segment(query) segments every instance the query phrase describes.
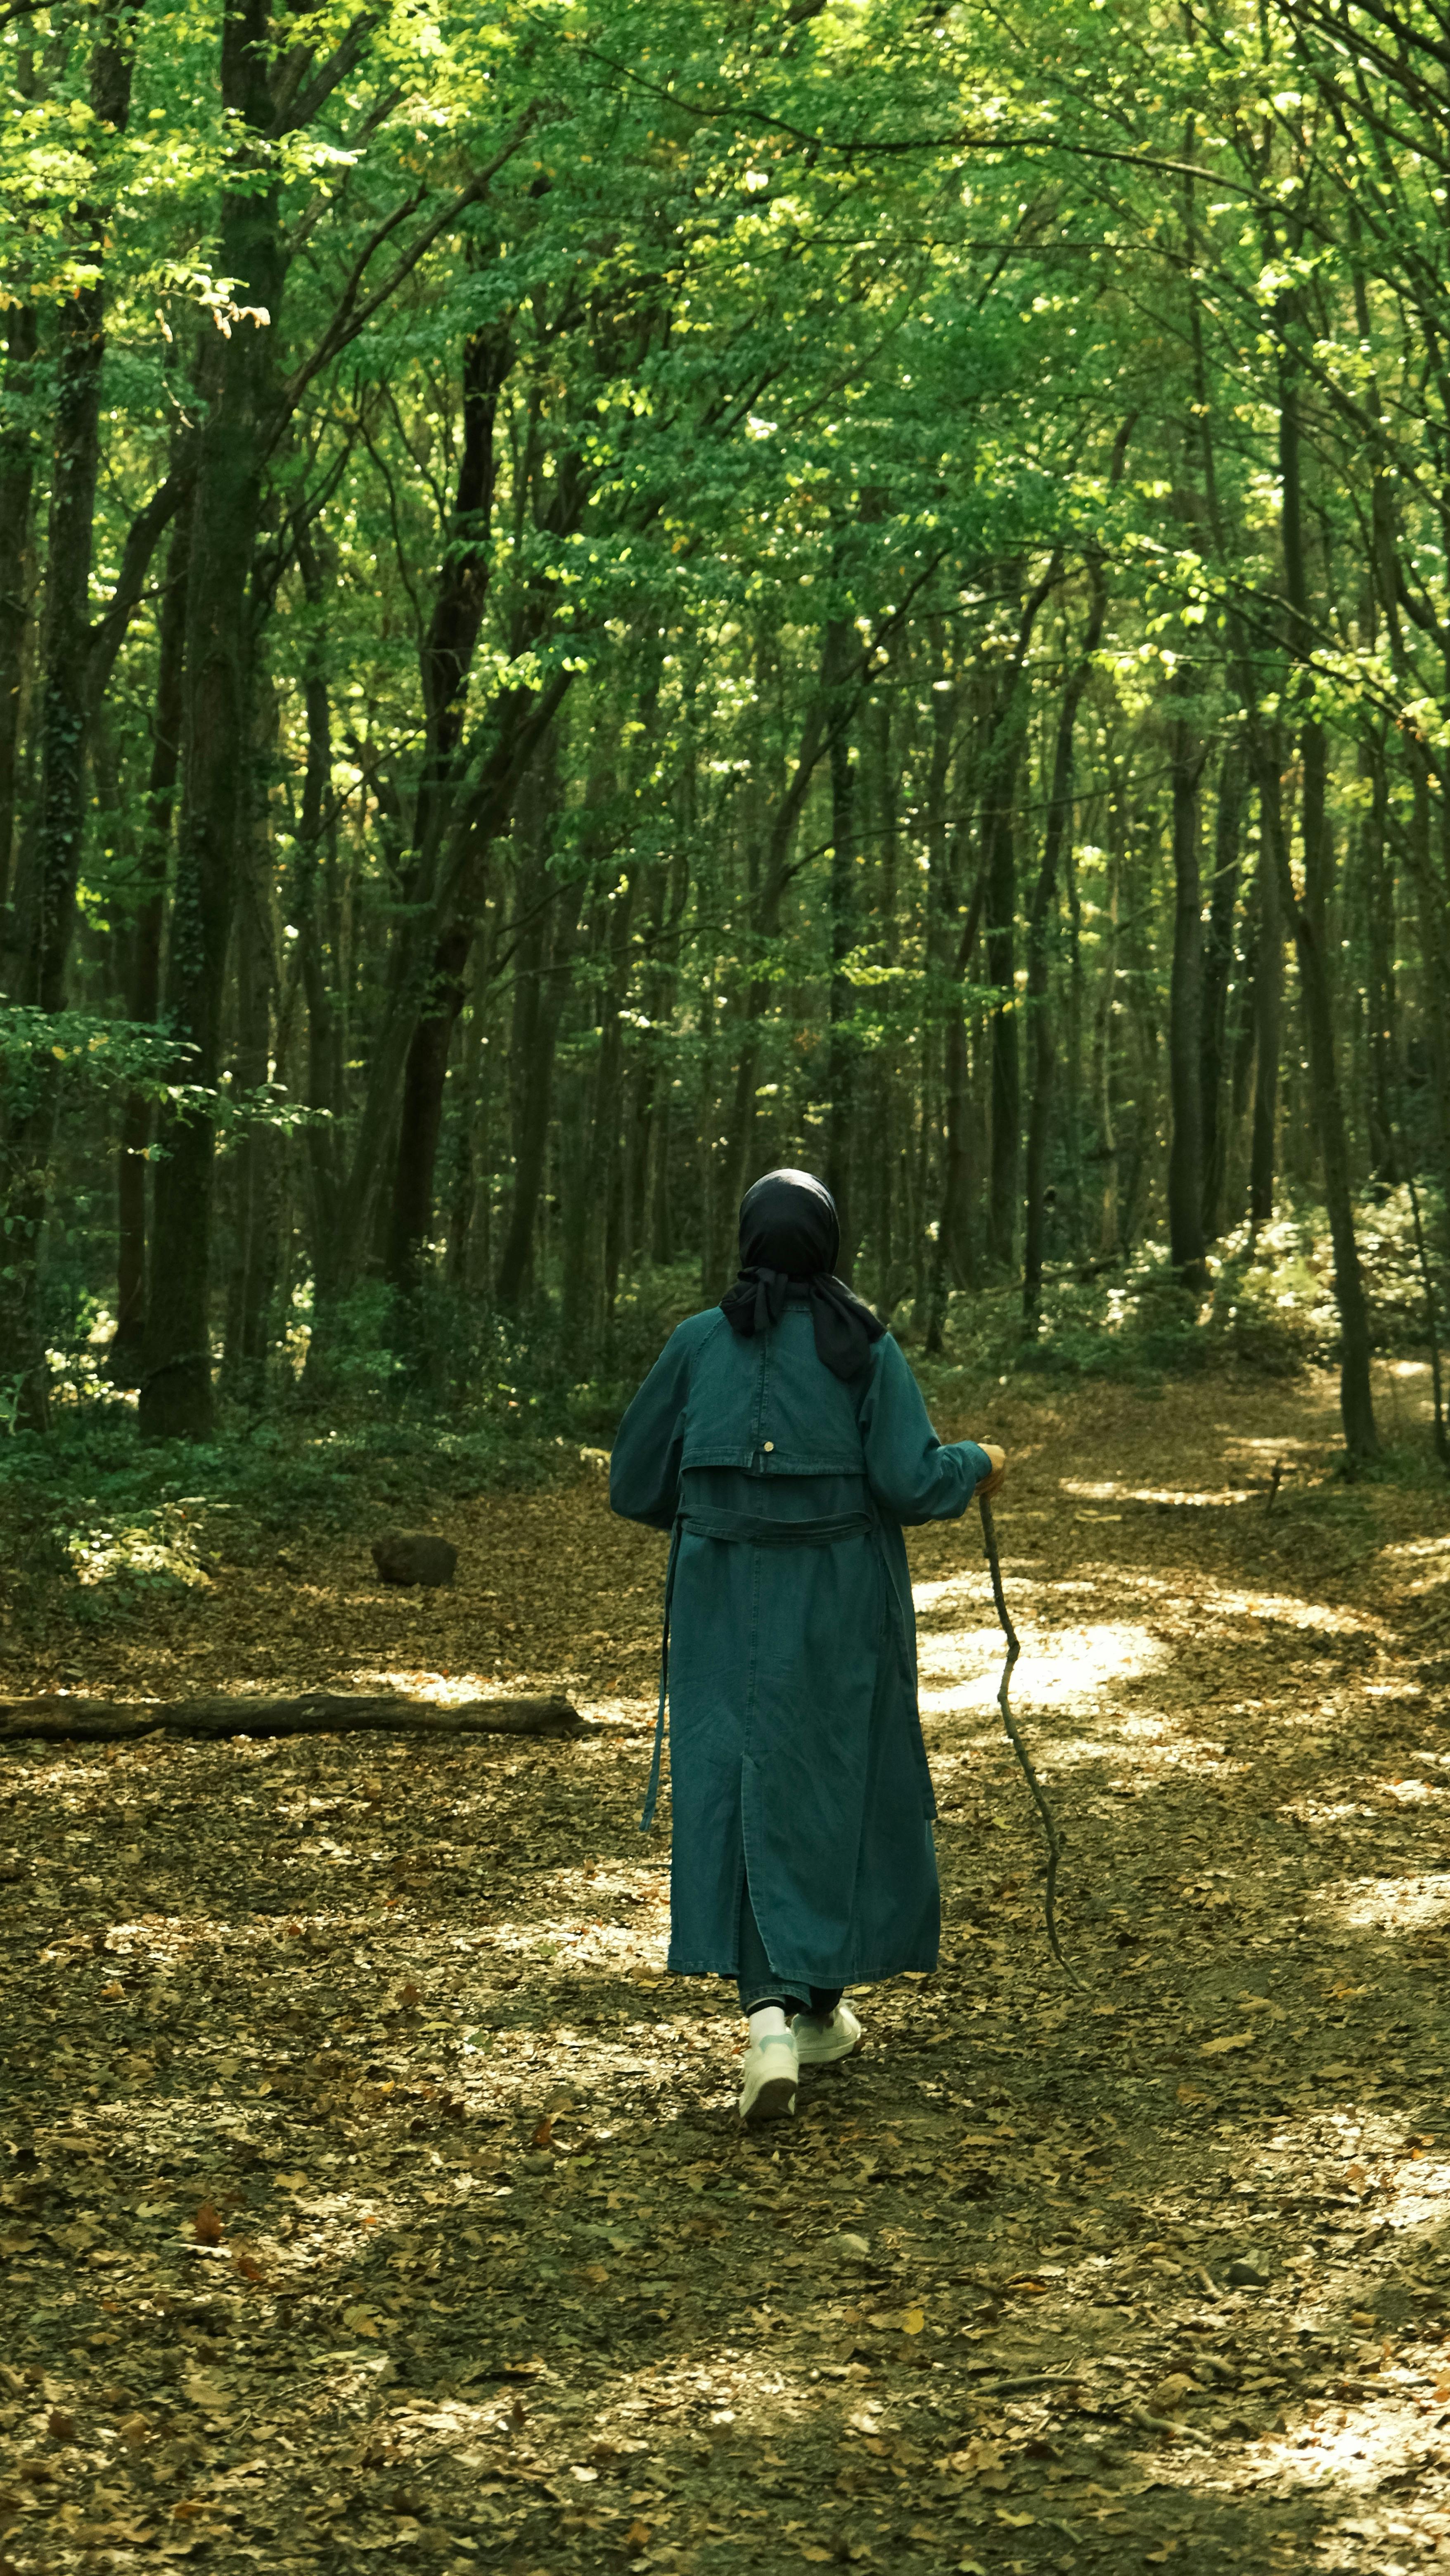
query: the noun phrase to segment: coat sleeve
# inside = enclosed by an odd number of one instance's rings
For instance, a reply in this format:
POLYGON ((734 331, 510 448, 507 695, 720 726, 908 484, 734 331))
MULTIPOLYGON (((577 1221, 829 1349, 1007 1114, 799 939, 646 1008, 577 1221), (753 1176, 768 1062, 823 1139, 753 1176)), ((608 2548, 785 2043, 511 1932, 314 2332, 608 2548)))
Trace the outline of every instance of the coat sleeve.
POLYGON ((971 1441, 942 1444, 932 1425, 912 1371, 894 1338, 887 1335, 875 1345, 871 1378, 859 1415, 869 1487, 880 1508, 897 1522, 908 1525, 957 1517, 966 1511, 979 1484, 991 1473, 991 1463, 983 1449, 971 1441))
POLYGON ((683 1326, 677 1330, 627 1408, 612 1448, 610 1467, 610 1503, 615 1514, 669 1532, 678 1513, 685 1416, 689 1385, 691 1338, 683 1326))

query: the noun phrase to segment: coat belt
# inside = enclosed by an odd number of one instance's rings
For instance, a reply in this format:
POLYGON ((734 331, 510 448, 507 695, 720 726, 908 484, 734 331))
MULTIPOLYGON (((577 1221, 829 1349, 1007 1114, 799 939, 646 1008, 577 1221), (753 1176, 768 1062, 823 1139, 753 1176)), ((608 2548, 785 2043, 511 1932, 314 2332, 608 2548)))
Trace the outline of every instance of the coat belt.
POLYGON ((859 1512, 791 1521, 737 1511, 696 1509, 678 1516, 672 1530, 664 1599, 659 1694, 651 1765, 640 1830, 647 1833, 653 1822, 659 1790, 667 1704, 671 1609, 681 1538, 688 1535, 770 1547, 826 1547, 850 1537, 872 1535, 878 1526, 873 1513, 859 1512))

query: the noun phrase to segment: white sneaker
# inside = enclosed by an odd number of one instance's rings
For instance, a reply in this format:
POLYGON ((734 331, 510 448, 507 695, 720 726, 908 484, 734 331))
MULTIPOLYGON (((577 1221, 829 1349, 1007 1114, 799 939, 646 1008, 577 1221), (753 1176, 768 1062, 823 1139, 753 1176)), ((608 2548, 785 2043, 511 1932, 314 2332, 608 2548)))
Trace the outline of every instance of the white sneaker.
POLYGON ((800 2065, 795 2037, 790 2029, 751 2041, 745 2052, 739 2112, 743 2121, 753 2124, 794 2115, 800 2065))
POLYGON ((863 2042, 863 2026, 848 2006, 841 2001, 828 2020, 821 2022, 803 2014, 794 2016, 792 2027, 799 2063, 803 2066, 833 2063, 856 2052, 863 2042))

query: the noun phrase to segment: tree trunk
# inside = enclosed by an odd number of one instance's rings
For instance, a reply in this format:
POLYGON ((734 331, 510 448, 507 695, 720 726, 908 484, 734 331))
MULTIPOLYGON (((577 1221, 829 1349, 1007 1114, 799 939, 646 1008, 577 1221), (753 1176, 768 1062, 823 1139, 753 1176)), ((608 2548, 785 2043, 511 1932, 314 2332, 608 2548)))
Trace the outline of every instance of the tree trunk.
POLYGON ((552 759, 548 771, 527 780, 519 800, 519 833, 523 854, 515 891, 513 966, 515 980, 510 1051, 513 1174, 508 1217, 496 1280, 497 1303, 512 1310, 522 1302, 531 1278, 535 1227, 548 1153, 556 1046, 582 889, 557 886, 548 869, 556 785, 552 759))
MULTIPOLYGON (((887 1029, 874 1061, 872 1092, 875 1180, 873 1219, 876 1304, 887 1324, 906 1284, 897 1271, 897 1216, 902 1149, 894 987, 887 985, 887 1029)), ((881 962, 889 976, 896 968, 899 950, 898 899, 898 841, 891 753, 891 704, 883 693, 868 710, 871 763, 871 802, 877 857, 874 917, 881 962)))
POLYGON ((312 1278, 312 1319, 302 1383, 309 1399, 327 1393, 344 1282, 340 1259, 345 1166, 339 1123, 343 1106, 345 1046, 345 985, 340 906, 326 901, 336 870, 337 819, 331 804, 333 747, 327 673, 325 572, 306 522, 297 532, 297 556, 309 617, 301 669, 306 741, 300 820, 290 893, 291 915, 298 934, 299 966, 307 1008, 306 1101, 325 1116, 305 1129, 302 1141, 307 1179, 307 1219, 312 1278))
MULTIPOLYGON (((925 1327, 925 1348, 930 1357, 942 1354, 951 1286, 964 1284, 971 1270, 969 1068, 964 1004, 956 994, 948 995, 941 1038, 941 1084, 939 1098, 931 1097, 937 1050, 937 1014, 929 1012, 923 1035, 922 1117, 924 1150, 939 1119, 941 1140, 938 1216, 928 1265, 919 1246, 916 1312, 925 1327)), ((924 794, 928 863, 925 939, 929 979, 948 987, 958 935, 959 873, 964 834, 948 825, 947 793, 959 712, 959 692, 945 682, 943 645, 941 649, 942 678, 931 695, 932 738, 924 794)))
MULTIPOLYGON (((856 819, 857 783, 855 759, 846 722, 836 721, 829 759, 832 844, 829 884, 830 934, 829 1034, 826 1077, 828 1101, 825 1180, 836 1203, 840 1229, 839 1276, 850 1282, 858 1249, 853 1198, 853 1155, 856 1115, 857 1071, 854 988, 845 968, 858 942, 856 819)), ((825 660, 826 683, 837 700, 844 685, 855 633, 849 621, 837 621, 828 629, 825 660)))
MULTIPOLYGON (((464 343, 462 374, 462 437, 452 512, 446 528, 432 614, 421 657, 426 743, 406 891, 410 900, 431 868, 447 820, 465 713, 467 689, 489 589, 496 464, 494 434, 499 396, 513 360, 509 334, 500 328, 472 333, 464 343)), ((468 959, 486 884, 486 855, 474 849, 455 910, 427 963, 404 1070, 388 1239, 387 1278, 398 1299, 409 1300, 420 1286, 432 1223, 435 1169, 450 1048, 463 999, 468 959)))
POLYGON ((1080 649, 1064 687, 1056 731, 1042 856, 1029 913, 1027 994, 1033 1075, 1027 1143, 1023 1295, 1024 1318, 1035 1326, 1040 1308, 1046 1238, 1047 1166, 1055 1056, 1050 1001, 1050 933, 1064 848, 1070 845, 1074 802, 1073 779, 1074 741, 1077 715, 1101 639, 1106 612, 1106 589, 1101 562, 1094 556, 1089 563, 1091 602, 1080 649))
POLYGON ((1233 967, 1241 850, 1245 763, 1240 745, 1231 741, 1224 752, 1219 769, 1215 837, 1215 860, 1203 963, 1204 974, 1200 1066, 1203 1172, 1203 1229, 1206 1242, 1215 1241, 1222 1230, 1228 1137, 1223 1114, 1228 1045, 1228 996, 1233 967))
POLYGON ((988 978, 997 995, 991 1018, 991 1167, 988 1222, 989 1258, 1000 1271, 1012 1269, 1021 1192, 1021 1073, 1016 981, 1015 800, 1028 712, 1022 678, 1036 618, 1060 575, 1060 556, 1054 554, 1046 572, 1025 599, 1012 661, 1004 674, 986 755, 982 815, 982 856, 987 910, 986 957, 988 978))
POLYGON ((625 1020, 631 973, 631 936, 636 877, 628 868, 610 898, 607 915, 609 979, 601 999, 602 1019, 590 1119, 591 1136, 587 1199, 589 1222, 585 1250, 590 1326, 583 1374, 590 1373, 598 1354, 599 1338, 613 1308, 617 1282, 618 1204, 624 1173, 622 1126, 624 1096, 625 1020))
MULTIPOLYGON (((480 1174, 487 1174, 492 1061, 485 1033, 486 999, 492 979, 490 971, 492 939, 474 942, 471 995, 465 1002, 447 1200, 445 1276, 450 1289, 467 1296, 475 1287, 480 1214, 486 1227, 487 1180, 480 1189, 480 1174)), ((485 1251, 484 1276, 488 1269, 485 1251)))
POLYGON ((1282 1030, 1283 968, 1283 931, 1280 914, 1279 848, 1284 836, 1277 755, 1271 739, 1259 780, 1260 846, 1258 869, 1259 921, 1253 997, 1254 1083, 1251 1123, 1249 1209, 1251 1230, 1273 1222, 1277 1164, 1278 1097, 1282 1030))
MULTIPOLYGON (((268 677, 256 673, 253 778, 246 866, 235 927, 233 988, 237 1024, 231 1090, 235 1103, 259 1104, 270 1078, 274 995, 277 979, 270 912, 273 855, 268 813, 270 774, 277 755, 278 702, 268 677)), ((259 1409, 264 1396, 269 1312, 278 1270, 276 1223, 276 1138, 266 1126, 249 1122, 232 1141, 230 1152, 231 1242, 222 1377, 227 1393, 248 1408, 259 1409)))
MULTIPOLYGON (((5 397, 9 421, 0 436, 0 960, 11 946, 4 927, 10 903, 18 804, 22 690, 29 633, 32 542, 31 508, 36 444, 27 420, 37 349, 37 317, 32 307, 14 303, 9 309, 5 397)), ((8 968, 0 979, 9 984, 8 968)))
MULTIPOLYGON (((39 801, 35 835, 18 887, 16 1000, 51 1013, 64 1007, 67 965, 74 933, 86 810, 85 742, 91 615, 90 595, 106 310, 104 209, 93 203, 79 210, 92 260, 91 274, 60 307, 42 647, 39 801)), ((6 1263, 0 1275, 0 1379, 11 1382, 16 1421, 42 1430, 48 1421, 49 1383, 41 1318, 39 1268, 58 1105, 58 1070, 47 1055, 38 1059, 26 1107, 8 1117, 0 1153, 0 1195, 6 1210, 6 1263)), ((123 9, 112 0, 102 11, 90 61, 90 111, 99 123, 124 132, 131 102, 131 53, 119 38, 123 9)), ((24 458, 13 454, 9 473, 20 502, 29 499, 24 458)), ((11 610, 9 650, 23 649, 23 607, 11 610)), ((17 364, 29 373, 28 333, 22 324, 17 364)))
POLYGON ((991 1162, 988 1221, 989 1258, 997 1271, 1010 1271, 1014 1262, 1021 1150, 1021 1083, 1019 1025, 1016 998, 1016 878, 1013 804, 1019 763, 1015 755, 1006 763, 984 816, 988 911, 986 955, 988 979, 997 992, 991 1020, 991 1162))
POLYGON ((1180 662, 1170 687, 1175 706, 1168 727, 1172 802, 1172 847, 1175 902, 1169 1026, 1169 1072, 1171 1128, 1168 1169, 1168 1211, 1171 1261, 1179 1279, 1187 1288, 1202 1288, 1206 1277, 1204 1230, 1204 1179, 1201 1098, 1203 955, 1198 830, 1198 788, 1205 756, 1185 713, 1190 677, 1187 665, 1180 662))
MULTIPOLYGON (((1314 1112, 1334 1259, 1334 1283, 1341 1330, 1340 1397, 1346 1448, 1352 1466, 1375 1456, 1379 1447, 1372 1400, 1370 1323, 1355 1230, 1349 1148, 1337 1059, 1334 990, 1328 944, 1328 900, 1331 850, 1326 804, 1327 753, 1323 727, 1311 713, 1302 728, 1304 893, 1298 898, 1281 833, 1276 854, 1281 903, 1293 929, 1303 1004, 1314 1112)), ((1279 431, 1285 576, 1297 651, 1307 654, 1311 641, 1304 546, 1298 385, 1292 358, 1286 353, 1281 365, 1279 431)))
MULTIPOLYGON (((404 1076, 389 1223, 386 1276, 396 1298, 405 1303, 415 1297, 423 1279, 432 1226, 437 1155, 442 1128, 447 1070, 455 1027, 463 1006, 469 958, 481 896, 471 883, 459 914, 435 948, 429 989, 410 1044, 404 1076)), ((413 1322, 400 1314, 396 1326, 403 1348, 413 1346, 413 1322)))
MULTIPOLYGON (((187 501, 173 536, 158 626, 158 657, 151 758, 144 812, 140 902, 127 939, 127 1010, 133 1022, 153 1024, 159 1009, 166 884, 181 746, 187 581, 193 506, 187 501)), ((142 1373, 146 1339, 147 1193, 153 1105, 144 1094, 127 1093, 121 1108, 117 1172, 117 1322, 107 1356, 107 1375, 116 1385, 136 1386, 142 1373)))
MULTIPOLYGON (((248 711, 252 611, 249 586, 262 504, 262 478, 273 419, 272 350, 285 272, 279 238, 277 186, 266 161, 273 110, 267 78, 270 18, 263 0, 237 0, 222 21, 221 95, 241 137, 235 149, 255 182, 225 192, 219 229, 219 272, 238 281, 236 297, 270 317, 266 324, 243 317, 209 349, 188 599, 183 792, 166 986, 171 1025, 195 1053, 181 1060, 182 1079, 214 1086, 219 1070, 222 996, 233 910, 250 822, 248 711)), ((155 1178, 153 1270, 146 1367, 140 1395, 140 1426, 145 1437, 208 1437, 214 1421, 209 1301, 214 1171, 213 1128, 206 1116, 170 1113, 165 1122, 166 1153, 155 1178)))
POLYGON ((1360 823, 1361 887, 1365 912, 1368 1032, 1367 1124, 1371 1170, 1378 1183, 1391 1188, 1403 1178, 1399 1136, 1395 1045, 1396 1005, 1395 974, 1395 883, 1386 853, 1386 782, 1383 732, 1377 731, 1372 741, 1362 744, 1360 764, 1361 793, 1367 792, 1360 823))

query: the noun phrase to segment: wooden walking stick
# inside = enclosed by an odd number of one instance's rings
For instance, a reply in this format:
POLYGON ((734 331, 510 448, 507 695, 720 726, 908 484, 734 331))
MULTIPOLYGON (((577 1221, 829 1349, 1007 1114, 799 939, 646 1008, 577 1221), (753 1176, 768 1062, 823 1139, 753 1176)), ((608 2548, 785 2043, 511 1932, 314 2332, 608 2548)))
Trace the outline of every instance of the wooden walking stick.
POLYGON ((1006 1602, 991 1505, 985 1494, 978 1501, 996 1611, 1008 1647, 996 1696, 1005 1727, 1043 1825, 1049 1853, 1045 1895, 1045 1925, 1051 1949, 1068 1978, 1079 1987, 1083 1983, 1064 1956, 1058 1936, 1055 1915, 1056 1882, 1062 1847, 1054 1818, 1009 1705, 1010 1678, 1021 1650, 1006 1602))

